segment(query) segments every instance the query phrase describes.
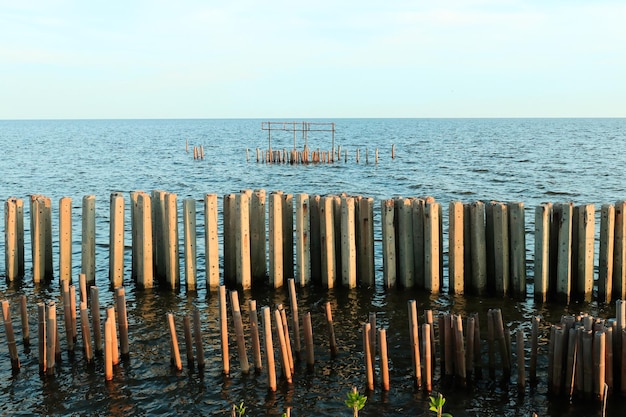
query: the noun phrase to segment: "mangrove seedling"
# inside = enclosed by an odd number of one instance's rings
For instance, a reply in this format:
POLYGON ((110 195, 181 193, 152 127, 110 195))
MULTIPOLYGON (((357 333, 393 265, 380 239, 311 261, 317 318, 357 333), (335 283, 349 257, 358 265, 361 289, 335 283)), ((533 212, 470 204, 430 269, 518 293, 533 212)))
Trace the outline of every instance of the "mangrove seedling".
POLYGON ((244 401, 242 400, 238 407, 235 403, 232 406, 231 417, 242 417, 244 416, 246 411, 246 407, 244 405, 244 401))
POLYGON ((344 401, 347 407, 351 408, 353 411, 353 416, 358 417, 358 412, 364 407, 367 397, 364 395, 359 394, 356 387, 353 387, 352 391, 347 393, 347 399, 344 401))
POLYGON ((452 415, 448 413, 443 413, 443 407, 446 401, 442 394, 440 392, 437 397, 433 396, 429 396, 430 402, 430 406, 429 410, 434 412, 437 417, 452 417, 452 415))

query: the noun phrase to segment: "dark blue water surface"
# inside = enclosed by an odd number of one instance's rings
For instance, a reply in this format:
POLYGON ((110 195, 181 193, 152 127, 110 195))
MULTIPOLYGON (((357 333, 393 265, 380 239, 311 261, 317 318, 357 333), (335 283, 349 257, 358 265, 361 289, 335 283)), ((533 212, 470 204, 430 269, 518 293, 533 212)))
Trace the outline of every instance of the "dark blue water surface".
MULTIPOLYGON (((421 309, 464 314, 478 312, 485 321, 488 308, 501 307, 512 332, 521 327, 529 333, 529 319, 534 313, 546 318, 542 330, 566 312, 586 311, 606 318, 615 313, 609 304, 536 305, 532 300, 480 299, 472 297, 431 296, 420 291, 383 290, 380 241, 376 249, 377 286, 358 290, 306 288, 298 290, 300 312, 312 311, 316 345, 316 369, 310 374, 298 363, 293 385, 281 384, 276 394, 267 394, 267 373, 241 375, 235 345, 231 346, 231 376, 221 374, 217 300, 204 286, 203 196, 207 193, 222 195, 247 189, 315 194, 345 193, 376 198, 375 235, 380 236, 378 208, 382 199, 397 196, 433 196, 443 204, 445 220, 448 202, 486 200, 525 202, 529 287, 532 283, 533 210, 540 202, 611 203, 625 198, 626 119, 341 119, 336 121, 335 143, 348 151, 348 161, 327 165, 296 166, 256 163, 255 147, 267 148, 267 132, 261 131, 261 120, 144 120, 0 121, 0 199, 23 197, 28 220, 28 195, 43 194, 53 198, 53 233, 57 233, 58 200, 65 195, 74 198, 73 276, 80 271, 80 208, 83 195, 95 194, 97 207, 96 274, 103 308, 113 303, 108 284, 108 201, 111 192, 165 190, 198 200, 198 293, 137 290, 130 278, 130 232, 127 225, 126 286, 132 357, 116 368, 113 382, 104 382, 102 357, 88 367, 79 348, 73 358, 65 353, 55 377, 41 377, 38 372, 35 304, 53 299, 62 306, 58 283, 34 286, 30 270, 30 237, 26 222, 26 277, 20 282, 0 284, 0 298, 10 300, 22 369, 12 375, 4 330, 0 331, 0 413, 4 415, 227 415, 231 404, 244 401, 250 415, 279 415, 289 406, 295 416, 322 416, 351 415, 342 400, 353 385, 363 390, 365 383, 360 330, 369 312, 377 312, 379 325, 387 327, 391 367, 391 392, 373 391, 360 415, 428 415, 427 396, 414 389, 411 378, 406 301, 416 297, 421 309), (170 348, 165 313, 174 312, 179 321, 196 307, 202 312, 206 369, 177 372, 170 367, 170 348), (28 352, 23 348, 16 300, 21 293, 28 295, 33 348, 28 352), (330 359, 322 307, 327 300, 333 304, 340 356, 330 359), (196 161, 185 145, 204 147, 205 159, 196 161), (379 164, 374 163, 374 150, 379 149, 379 164), (361 156, 360 164, 355 161, 357 148, 361 156), (391 158, 392 144, 397 157, 391 158)), ((518 395, 514 374, 509 384, 484 378, 466 390, 435 384, 448 397, 447 410, 456 416, 529 416, 534 410, 539 416, 602 415, 598 404, 563 400, 548 401, 545 372, 540 370, 541 382, 518 395)), ((260 306, 289 302, 285 292, 259 289, 239 295, 243 303, 253 297, 260 306)), ((309 147, 329 150, 332 142, 329 133, 309 133, 309 147)), ((276 132, 272 136, 273 149, 293 146, 293 133, 276 132)), ((610 400, 607 414, 618 416, 624 404, 622 399, 610 400)), ((0 275, 5 275, 4 239, 0 239, 0 275)), ((540 364, 546 365, 544 337, 540 364)), ((58 240, 54 234, 56 269, 58 240)))

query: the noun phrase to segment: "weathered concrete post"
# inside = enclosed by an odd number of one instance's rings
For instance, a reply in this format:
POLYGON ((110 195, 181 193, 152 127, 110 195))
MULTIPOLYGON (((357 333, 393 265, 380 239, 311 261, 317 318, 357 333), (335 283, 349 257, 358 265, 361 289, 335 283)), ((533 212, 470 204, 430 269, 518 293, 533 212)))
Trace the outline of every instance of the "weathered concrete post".
POLYGON ((137 270, 138 272, 137 263, 137 258, 138 252, 137 248, 138 238, 137 233, 138 229, 137 224, 139 220, 138 211, 139 210, 138 205, 139 191, 130 191, 130 203, 131 225, 131 278, 133 282, 137 282, 137 270))
POLYGON ((318 194, 309 198, 310 224, 310 254, 311 276, 311 280, 317 283, 321 282, 321 227, 320 210, 321 198, 318 194))
POLYGON ((165 216, 166 222, 164 227, 166 236, 165 247, 165 284, 167 288, 175 289, 180 286, 180 270, 179 247, 177 197, 176 193, 166 193, 165 200, 165 216))
POLYGON ((15 200, 15 198, 9 198, 5 203, 5 268, 6 278, 10 281, 12 281, 18 277, 18 258, 17 225, 17 210, 15 200))
POLYGON ((251 277, 253 281, 259 281, 263 282, 267 276, 266 234, 266 191, 262 189, 257 189, 252 193, 250 201, 250 246, 251 268, 251 277))
POLYGON ((578 238, 577 275, 578 281, 576 284, 578 294, 582 296, 584 300, 591 301, 592 291, 593 291, 594 257, 595 219, 595 206, 592 204, 578 206, 578 238))
POLYGON ((426 203, 425 210, 425 275, 425 289, 434 294, 438 293, 440 290, 442 278, 440 274, 440 223, 439 219, 440 209, 440 204, 437 202, 426 203))
POLYGON ((219 255, 218 232, 218 203, 216 194, 206 194, 204 198, 205 235, 206 282, 207 290, 214 291, 220 286, 219 277, 219 255))
POLYGON ((613 268, 613 298, 622 300, 626 299, 626 201, 618 201, 615 205, 615 222, 614 245, 613 268))
POLYGON ((282 227, 283 239, 283 274, 288 278, 294 278, 294 223, 293 194, 282 194, 282 209, 283 223, 282 227))
POLYGON ((36 284, 41 282, 44 278, 44 258, 45 254, 44 235, 43 203, 38 195, 30 195, 30 223, 31 243, 33 280, 36 284))
POLYGON ((509 294, 509 287, 510 283, 509 272, 509 246, 508 223, 508 213, 506 204, 496 202, 491 202, 490 206, 492 214, 492 229, 493 233, 492 237, 493 245, 494 275, 495 291, 498 296, 505 296, 509 294))
POLYGON ((463 216, 464 208, 462 202, 456 201, 450 203, 449 208, 449 259, 448 263, 449 269, 449 293, 454 294, 464 294, 464 223, 463 216))
POLYGON ((524 204, 520 202, 508 203, 509 227, 510 266, 510 277, 512 290, 516 297, 524 299, 526 295, 526 256, 525 225, 524 204))
POLYGON ((571 288, 571 263, 572 247, 571 243, 572 239, 572 227, 573 203, 559 203, 554 206, 555 210, 560 214, 557 218, 559 222, 558 235, 557 282, 557 296, 565 301, 569 301, 571 288))
POLYGON ((381 201, 382 246, 383 250, 383 276, 384 286, 387 288, 395 287, 396 283, 396 255, 395 238, 394 215, 394 200, 390 199, 381 201))
POLYGON ((426 200, 422 198, 412 199, 413 235, 413 257, 414 263, 415 283, 418 288, 423 289, 425 288, 425 238, 425 210, 426 200))
POLYGON ((95 199, 95 195, 88 195, 83 197, 82 204, 82 243, 81 272, 86 275, 86 281, 89 286, 95 284, 95 199))
POLYGON ((397 270, 399 285, 404 288, 412 288, 415 283, 415 275, 413 235, 414 235, 413 228, 412 203, 411 199, 407 198, 401 198, 396 201, 398 220, 398 272, 397 270))
POLYGON ((72 199, 69 197, 62 197, 59 202, 59 277, 62 283, 64 281, 71 282, 72 270, 72 199))
POLYGON ((374 202, 373 198, 369 197, 359 199, 358 218, 358 230, 359 239, 357 251, 357 275, 363 285, 372 287, 375 283, 374 242, 374 216, 373 212, 374 202))
POLYGON ((272 192, 269 197, 269 271, 270 285, 274 288, 278 288, 283 286, 283 245, 282 228, 283 224, 282 207, 282 193, 272 192))
POLYGON ((154 274, 158 282, 165 283, 166 269, 166 254, 165 250, 166 242, 166 231, 165 226, 166 222, 165 215, 165 191, 155 190, 152 193, 151 206, 153 211, 152 216, 153 258, 154 274))
POLYGON ((51 281, 54 275, 52 244, 52 207, 51 198, 42 196, 44 209, 43 215, 44 223, 44 245, 45 249, 44 264, 44 276, 47 282, 51 281))
POLYGON ((543 203, 535 208, 535 238, 534 261, 534 297, 536 302, 546 302, 550 283, 549 276, 550 271, 549 267, 550 255, 550 226, 552 207, 552 203, 543 203))
POLYGON ((334 256, 335 262, 334 279, 336 283, 342 283, 343 281, 341 264, 342 266, 342 245, 341 222, 341 197, 346 195, 342 193, 342 196, 336 195, 332 196, 333 202, 333 209, 332 218, 334 223, 332 227, 334 232, 334 244, 335 252, 334 256))
POLYGON ((311 276, 310 237, 309 195, 301 193, 296 195, 295 200, 296 222, 295 226, 296 240, 296 263, 295 278, 297 283, 301 286, 305 286, 309 284, 311 276))
POLYGON ((223 250, 224 262, 223 267, 224 283, 234 284, 236 281, 236 248, 235 244, 236 226, 236 207, 235 194, 226 194, 223 199, 223 250))
POLYGON ((109 280, 113 288, 123 285, 124 271, 124 213, 125 205, 124 198, 122 193, 112 193, 110 197, 110 223, 109 246, 109 280))
POLYGON ((137 210, 135 216, 136 221, 133 234, 137 241, 133 245, 135 251, 132 258, 136 260, 136 276, 137 284, 143 288, 151 288, 154 286, 153 245, 152 214, 151 195, 144 192, 140 192, 136 194, 137 198, 137 210))
POLYGON ((485 206, 483 202, 477 201, 470 206, 470 219, 471 241, 471 258, 472 280, 471 286, 473 294, 482 295, 486 292, 487 278, 487 264, 485 218, 485 206))
POLYGON ((186 287, 187 291, 196 291, 197 257, 196 221, 196 201, 192 198, 185 198, 183 201, 183 214, 184 236, 184 262, 186 287))
POLYGON ((252 284, 251 277, 250 250, 250 212, 249 195, 245 193, 236 194, 236 232, 235 241, 236 263, 236 270, 237 284, 244 289, 250 289, 252 284))
POLYGON ((603 302, 610 302, 612 298, 613 286, 613 264, 615 237, 614 238, 615 228, 615 207, 610 204, 603 204, 601 208, 600 233, 599 258, 598 277, 598 301, 603 302))
POLYGON ((320 211, 320 227, 321 231, 320 235, 321 243, 321 278, 323 287, 328 288, 333 288, 335 283, 336 276, 335 243, 334 218, 334 196, 326 196, 321 198, 320 211))
POLYGON ((341 231, 342 257, 341 261, 342 275, 342 286, 349 288, 355 288, 357 279, 357 262, 356 249, 355 207, 353 197, 341 197, 341 231))

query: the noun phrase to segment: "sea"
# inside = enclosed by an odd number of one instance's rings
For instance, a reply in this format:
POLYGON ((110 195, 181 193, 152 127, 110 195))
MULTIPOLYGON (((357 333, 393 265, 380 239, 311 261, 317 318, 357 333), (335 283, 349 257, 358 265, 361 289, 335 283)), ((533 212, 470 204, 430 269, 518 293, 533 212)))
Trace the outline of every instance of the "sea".
MULTIPOLYGON (((447 399, 444 411, 458 416, 602 416, 602 405, 593 401, 550 396, 546 385, 547 335, 550 323, 558 322, 563 314, 586 312, 604 318, 615 316, 614 305, 598 303, 538 304, 532 298, 534 208, 542 202, 570 202, 599 206, 626 199, 626 118, 530 119, 365 119, 273 120, 251 119, 136 120, 0 120, 0 201, 13 197, 25 199, 26 277, 14 282, 0 282, 0 299, 10 300, 21 366, 19 372, 12 372, 4 327, 0 331, 0 415, 98 415, 121 416, 184 415, 228 416, 243 401, 246 416, 280 416, 288 410, 293 416, 335 416, 353 413, 343 402, 353 386, 368 397, 360 416, 430 416, 428 395, 414 386, 411 369, 406 302, 416 298, 420 311, 451 312, 465 316, 475 312, 485 320, 488 308, 500 308, 512 333, 520 328, 530 335, 530 318, 535 315, 542 317, 539 380, 519 392, 515 370, 510 379, 481 377, 464 388, 445 382, 436 368, 434 389, 447 399), (262 189, 289 193, 362 195, 375 198, 376 284, 370 288, 324 290, 315 286, 297 289, 300 313, 311 312, 314 331, 316 363, 312 372, 296 360, 293 385, 280 380, 277 392, 268 392, 266 371, 241 373, 236 348, 231 340, 231 373, 223 375, 219 339, 217 297, 204 286, 203 195, 223 195, 247 189, 262 189), (103 309, 114 302, 108 279, 109 197, 117 191, 127 195, 127 217, 130 191, 164 190, 178 195, 179 204, 185 197, 198 200, 198 290, 138 290, 130 278, 130 230, 127 221, 125 277, 131 356, 115 367, 113 381, 105 382, 102 356, 87 364, 80 347, 73 356, 64 350, 54 376, 40 376, 38 367, 36 303, 53 301, 62 306, 58 278, 35 286, 30 269, 29 196, 38 193, 52 198, 53 234, 58 233, 58 203, 61 196, 73 198, 73 277, 80 272, 82 197, 96 195, 96 279, 103 309), (383 198, 433 196, 444 207, 444 220, 450 201, 481 201, 524 202, 529 297, 521 300, 447 295, 447 271, 442 295, 431 295, 419 290, 384 289, 380 242, 380 205, 383 198), (366 392, 361 330, 370 313, 376 313, 378 327, 386 327, 388 336, 391 390, 366 392), (203 370, 185 365, 177 372, 170 364, 170 338, 165 314, 175 314, 183 356, 182 318, 197 309, 201 312, 206 365, 203 370), (330 150, 333 145, 341 147, 341 158, 330 164, 269 164, 257 160, 257 148, 267 150, 271 138, 272 149, 303 148, 330 150), (331 301, 340 354, 330 357, 323 305, 331 301), (17 299, 24 294, 29 301, 30 348, 23 346, 17 299), (303 122, 334 123, 335 132, 296 132, 303 122), (285 122, 285 130, 262 130, 263 121, 285 122), (205 159, 193 159, 193 147, 202 147, 205 159)), ((239 295, 247 318, 246 300, 255 299, 259 307, 290 303, 286 291, 260 285, 239 295)), ((611 392, 605 413, 610 416, 622 415, 626 400, 611 392)), ((54 237, 54 266, 58 268, 58 239, 54 237)), ((4 239, 0 239, 0 258, 4 259, 4 239)), ((5 263, 0 261, 0 276, 6 276, 5 263)))

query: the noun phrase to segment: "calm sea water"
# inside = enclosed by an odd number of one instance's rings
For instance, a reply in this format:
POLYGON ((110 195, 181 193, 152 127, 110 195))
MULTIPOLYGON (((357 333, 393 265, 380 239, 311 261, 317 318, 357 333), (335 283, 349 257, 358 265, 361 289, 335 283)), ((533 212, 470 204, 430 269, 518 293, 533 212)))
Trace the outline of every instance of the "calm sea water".
MULTIPOLYGON (((0 200, 42 193, 52 198, 54 211, 62 195, 74 198, 74 275, 79 273, 81 197, 93 193, 97 200, 97 279, 103 307, 113 301, 108 287, 108 200, 111 192, 161 189, 201 201, 205 193, 223 194, 257 188, 309 194, 347 193, 382 198, 432 195, 446 207, 450 201, 496 200, 525 202, 529 272, 532 268, 532 210, 541 201, 607 204, 626 198, 623 174, 626 163, 626 119, 336 119, 335 143, 348 151, 348 162, 313 166, 268 165, 255 163, 255 147, 267 147, 267 133, 261 131, 261 120, 0 121, 0 200), (185 144, 205 147, 205 161, 194 161, 185 144), (374 149, 379 149, 379 164, 374 163, 374 149), (362 161, 354 162, 358 147, 362 161), (392 143, 397 157, 391 160, 392 143)), ((232 376, 222 377, 217 326, 217 300, 201 287, 197 294, 136 290, 128 278, 127 289, 131 347, 131 360, 118 366, 113 383, 104 383, 102 358, 92 367, 85 365, 80 351, 72 359, 65 354, 56 377, 44 378, 38 374, 37 349, 27 352, 19 345, 22 370, 12 376, 4 334, 0 346, 0 413, 7 415, 25 414, 110 415, 226 415, 230 405, 244 400, 250 415, 280 415, 286 406, 294 406, 293 415, 350 415, 342 400, 352 385, 364 388, 359 330, 370 312, 377 312, 379 322, 388 328, 392 380, 390 393, 372 392, 362 415, 427 415, 427 397, 412 388, 406 324, 406 300, 417 297, 421 307, 464 314, 475 312, 484 315, 489 307, 500 307, 512 329, 527 328, 530 315, 538 313, 555 322, 563 312, 585 310, 605 317, 613 313, 610 305, 536 305, 530 300, 480 300, 470 297, 434 297, 417 292, 383 291, 381 284, 372 289, 324 291, 316 288, 299 290, 300 310, 313 313, 318 364, 313 374, 299 368, 292 387, 281 386, 276 394, 267 395, 265 374, 240 375, 236 354, 231 358, 232 376), (202 373, 185 369, 180 373, 173 372, 169 364, 169 342, 164 313, 173 311, 179 319, 196 307, 203 313, 207 369, 202 373), (333 302, 341 354, 332 361, 327 353, 325 327, 321 307, 325 301, 333 302)), ((601 415, 597 405, 547 400, 545 382, 518 396, 517 387, 484 379, 466 391, 441 386, 454 416, 530 415, 533 410, 541 416, 601 415)), ((57 283, 35 287, 27 275, 23 282, 0 285, 0 298, 12 300, 25 293, 32 307, 41 300, 60 300, 57 283)), ((244 300, 254 297, 260 306, 286 302, 286 294, 260 289, 242 295, 244 300)), ((309 147, 331 148, 331 134, 309 134, 309 147)), ((273 148, 292 147, 293 134, 276 132, 272 137, 273 148)), ((199 283, 203 275, 203 239, 199 236, 199 283)), ((620 401, 609 403, 609 414, 619 415, 620 401)), ((15 308, 13 314, 17 337, 22 340, 15 308)), ((34 308, 30 318, 32 332, 37 328, 34 308)), ((4 257, 4 240, 0 238, 0 252, 4 257)), ((376 267, 382 275, 382 264, 378 258, 376 267)), ((27 264, 30 259, 27 229, 27 264)))

